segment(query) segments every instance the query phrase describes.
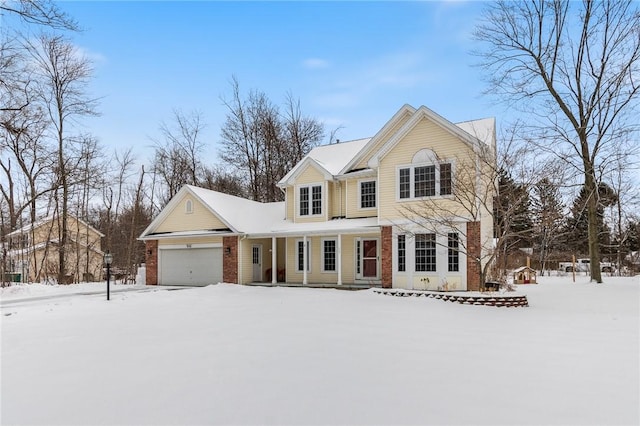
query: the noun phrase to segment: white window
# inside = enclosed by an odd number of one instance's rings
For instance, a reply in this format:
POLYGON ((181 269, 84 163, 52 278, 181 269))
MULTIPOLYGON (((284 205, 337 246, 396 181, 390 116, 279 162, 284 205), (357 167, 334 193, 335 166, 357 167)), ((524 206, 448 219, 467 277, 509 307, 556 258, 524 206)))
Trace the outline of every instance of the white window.
MULTIPOLYGON (((304 240, 296 240, 296 257, 297 261, 296 263, 297 267, 296 268, 297 272, 304 272, 304 240)), ((311 243, 310 239, 307 239, 306 261, 307 265, 307 272, 311 271, 311 243)))
POLYGON ((398 199, 410 199, 439 196, 447 196, 452 194, 452 163, 445 163, 401 166, 397 169, 397 195, 398 199))
POLYGON ((322 185, 307 185, 299 187, 299 216, 310 216, 308 215, 316 216, 322 214, 322 185))
POLYGON ((459 272, 460 268, 459 251, 459 238, 458 233, 452 232, 454 233, 448 233, 448 272, 459 272))
POLYGON ((360 208, 363 209, 376 208, 376 183, 375 179, 370 181, 361 181, 359 186, 360 196, 360 208))
POLYGON ((323 247, 322 268, 323 272, 336 272, 336 252, 337 254, 336 245, 336 239, 323 239, 323 247))
POLYGON ((397 257, 398 261, 397 264, 397 268, 398 272, 406 272, 406 237, 403 233, 397 236, 397 257))
POLYGON ((432 232, 427 234, 415 234, 415 272, 431 272, 436 271, 436 235, 432 232))
POLYGON ((192 200, 188 199, 185 203, 185 213, 188 214, 192 214, 193 212, 193 204, 192 200))

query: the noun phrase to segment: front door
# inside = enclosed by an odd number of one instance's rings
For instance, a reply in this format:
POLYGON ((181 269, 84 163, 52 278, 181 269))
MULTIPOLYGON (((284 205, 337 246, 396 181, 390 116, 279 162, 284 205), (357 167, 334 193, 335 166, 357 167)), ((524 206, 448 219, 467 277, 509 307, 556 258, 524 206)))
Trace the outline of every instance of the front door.
POLYGON ((262 245, 257 244, 252 246, 252 254, 253 276, 253 282, 262 282, 262 245))
POLYGON ((379 240, 374 238, 370 239, 363 238, 356 240, 356 279, 375 280, 379 280, 378 265, 379 258, 378 249, 379 240))
POLYGON ((378 243, 378 239, 363 239, 362 242, 362 267, 361 267, 363 279, 378 279, 378 249, 377 247, 378 243))

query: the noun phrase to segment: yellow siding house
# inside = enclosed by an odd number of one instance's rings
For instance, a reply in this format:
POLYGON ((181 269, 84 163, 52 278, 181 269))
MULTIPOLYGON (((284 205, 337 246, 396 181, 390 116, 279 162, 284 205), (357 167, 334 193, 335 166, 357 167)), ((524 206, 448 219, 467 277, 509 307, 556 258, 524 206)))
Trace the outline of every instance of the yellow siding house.
POLYGON ((285 283, 305 286, 386 287, 437 290, 475 290, 479 288, 481 268, 492 241, 492 212, 493 184, 490 171, 495 167, 495 120, 491 118, 454 124, 427 108, 404 105, 373 137, 316 147, 278 182, 285 197, 285 202, 260 203, 192 186, 184 186, 141 235, 147 246, 147 284, 200 285, 220 282, 241 283, 285 283))

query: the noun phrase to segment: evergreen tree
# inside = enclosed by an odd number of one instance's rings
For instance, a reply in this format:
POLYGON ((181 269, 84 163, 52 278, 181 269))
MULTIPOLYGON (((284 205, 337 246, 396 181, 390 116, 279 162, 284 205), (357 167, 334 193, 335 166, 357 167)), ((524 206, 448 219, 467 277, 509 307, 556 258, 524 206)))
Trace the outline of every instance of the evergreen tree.
MULTIPOLYGON (((584 185, 574 201, 571 209, 571 213, 566 222, 565 233, 565 243, 567 248, 580 255, 584 255, 588 253, 588 229, 587 206, 588 195, 584 185)), ((611 187, 604 183, 598 184, 597 205, 597 220, 598 242, 601 247, 610 247, 610 230, 604 220, 604 212, 605 208, 615 203, 617 199, 617 195, 611 187)), ((604 249, 602 253, 607 253, 604 249)))
POLYGON ((498 194, 494 202, 494 235, 508 235, 509 240, 505 246, 507 251, 514 248, 531 247, 531 233, 533 228, 533 224, 531 216, 531 203, 529 193, 527 187, 522 184, 516 183, 509 173, 502 168, 499 173, 498 194))

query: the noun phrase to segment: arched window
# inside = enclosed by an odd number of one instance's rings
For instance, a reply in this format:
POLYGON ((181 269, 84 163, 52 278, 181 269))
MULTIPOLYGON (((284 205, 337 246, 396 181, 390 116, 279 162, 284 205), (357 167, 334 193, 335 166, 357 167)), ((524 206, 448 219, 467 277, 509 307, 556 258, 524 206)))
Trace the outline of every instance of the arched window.
POLYGON ((193 213, 193 204, 192 200, 188 199, 185 203, 185 211, 188 215, 189 214, 193 213))

